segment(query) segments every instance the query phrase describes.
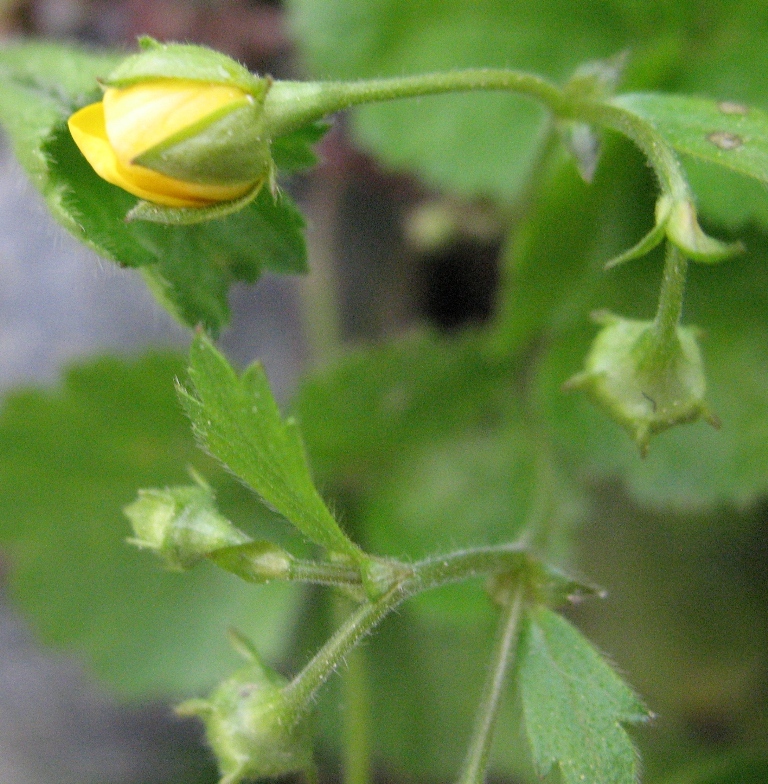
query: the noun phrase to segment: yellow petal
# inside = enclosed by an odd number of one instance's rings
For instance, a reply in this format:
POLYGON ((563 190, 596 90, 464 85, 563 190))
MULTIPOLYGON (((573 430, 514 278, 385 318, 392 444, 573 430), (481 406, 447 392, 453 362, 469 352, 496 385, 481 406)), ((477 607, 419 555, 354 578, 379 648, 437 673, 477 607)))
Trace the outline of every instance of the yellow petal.
POLYGON ((107 135, 118 158, 124 164, 128 164, 143 153, 179 133, 202 122, 223 110, 234 109, 253 100, 239 88, 226 85, 179 79, 157 79, 122 89, 110 88, 106 90, 103 101, 107 135))
POLYGON ((145 200, 171 207, 201 207, 238 198, 252 189, 254 184, 231 186, 218 186, 189 183, 174 179, 140 166, 131 164, 125 165, 119 161, 107 137, 104 115, 104 105, 100 102, 85 107, 70 117, 68 123, 73 139, 92 167, 101 178, 145 200))

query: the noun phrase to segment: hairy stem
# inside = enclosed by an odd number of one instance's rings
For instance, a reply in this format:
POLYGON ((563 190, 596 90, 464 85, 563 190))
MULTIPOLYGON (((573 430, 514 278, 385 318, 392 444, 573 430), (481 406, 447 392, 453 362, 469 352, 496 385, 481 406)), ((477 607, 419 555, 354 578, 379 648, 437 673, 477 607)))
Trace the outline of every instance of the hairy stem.
POLYGON ((505 91, 530 97, 545 105, 556 117, 575 120, 615 130, 630 138, 645 154, 658 177, 663 193, 668 194, 676 201, 691 201, 690 189, 675 152, 654 127, 633 113, 609 101, 597 100, 590 96, 568 95, 556 85, 537 75, 508 69, 478 68, 409 76, 346 82, 307 82, 275 81, 265 99, 265 133, 272 138, 292 132, 322 118, 355 105, 437 94, 473 91, 505 91))
POLYGON ((293 559, 290 565, 290 574, 287 579, 294 581, 342 587, 355 586, 360 586, 362 582, 359 570, 341 563, 313 561, 298 559, 293 559))
POLYGON ((617 131, 632 140, 645 155, 657 176, 663 193, 670 195, 675 202, 692 200, 689 186, 678 157, 672 148, 653 126, 643 119, 619 106, 610 103, 589 101, 577 103, 573 110, 578 119, 617 131))
POLYGON ((525 568, 531 561, 527 552, 517 545, 504 545, 456 552, 442 557, 428 559, 409 566, 403 564, 402 577, 375 601, 366 601, 353 612, 296 677, 285 688, 288 721, 297 723, 308 710, 316 692, 363 638, 391 611, 406 599, 419 593, 450 583, 499 572, 515 573, 525 568))
POLYGON ((678 344, 677 328, 681 319, 688 262, 678 247, 671 242, 667 242, 666 257, 657 312, 654 323, 659 360, 664 363, 672 356, 676 355, 678 344))
POLYGON ((296 724, 308 711, 315 693, 360 641, 393 609, 407 596, 400 583, 374 602, 366 602, 353 612, 336 632, 315 655, 305 667, 284 689, 291 721, 296 724))
POLYGON ((491 660, 491 665, 476 716, 474 729, 469 748, 457 784, 483 784, 488 763, 500 701, 505 685, 507 672, 514 658, 519 628, 519 622, 523 601, 523 587, 519 581, 516 589, 504 606, 500 618, 496 641, 491 660))
POLYGON ((412 97, 455 92, 501 90, 529 96, 539 100, 557 114, 564 113, 566 106, 562 92, 557 86, 536 75, 505 69, 492 69, 480 68, 410 76, 347 82, 305 82, 275 81, 265 99, 266 130, 271 138, 292 132, 312 122, 355 105, 412 97))

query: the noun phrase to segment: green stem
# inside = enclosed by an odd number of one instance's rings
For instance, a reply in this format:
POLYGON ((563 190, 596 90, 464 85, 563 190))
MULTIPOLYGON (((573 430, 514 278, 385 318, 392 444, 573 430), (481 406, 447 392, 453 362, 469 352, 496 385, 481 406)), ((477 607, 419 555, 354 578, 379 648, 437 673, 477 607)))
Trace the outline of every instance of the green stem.
POLYGON ((499 572, 514 573, 524 568, 530 559, 525 550, 516 545, 503 545, 456 552, 442 557, 427 559, 407 567, 403 565, 403 577, 378 599, 366 602, 356 609, 294 679, 284 689, 290 721, 298 722, 310 707, 313 696, 338 666, 364 637, 391 611, 406 599, 419 593, 450 583, 499 572))
POLYGON ((275 81, 265 99, 265 132, 271 138, 290 133, 324 117, 355 105, 413 97, 455 92, 500 90, 528 96, 541 102, 556 116, 593 124, 615 130, 627 136, 643 151, 658 176, 663 192, 672 196, 675 201, 690 200, 690 191, 681 166, 672 148, 651 125, 636 115, 615 104, 568 95, 559 87, 538 75, 506 69, 479 68, 409 76, 347 82, 307 82, 275 81))
POLYGON ((362 582, 359 569, 339 563, 313 561, 297 559, 291 561, 289 574, 286 579, 294 581, 335 586, 339 587, 360 586, 362 582))
POLYGON ((410 566, 411 574, 403 583, 407 597, 448 584, 500 572, 514 572, 524 567, 530 559, 527 551, 519 543, 476 548, 452 553, 448 555, 426 559, 410 566))
POLYGON ((609 103, 588 101, 575 103, 571 110, 579 120, 615 130, 632 140, 647 158, 658 178, 663 193, 670 195, 675 202, 692 200, 690 191, 685 174, 675 152, 663 137, 646 121, 621 107, 609 103))
POLYGON ((666 256, 657 312, 654 322, 658 361, 666 363, 672 356, 676 356, 679 348, 679 341, 677 331, 682 312, 688 263, 687 259, 676 245, 668 241, 666 256))
POLYGON ((404 98, 455 92, 483 90, 502 90, 530 96, 539 100, 557 114, 567 113, 567 104, 559 87, 536 75, 505 69, 490 69, 480 68, 410 76, 347 82, 304 82, 276 81, 268 92, 265 102, 266 131, 270 139, 292 132, 326 116, 356 105, 404 98))
POLYGON ((519 629, 519 623, 523 601, 523 586, 519 581, 515 591, 504 605, 499 622, 497 637, 491 660, 491 668, 486 681, 476 717, 472 739, 457 784, 483 784, 490 754, 500 700, 505 686, 507 672, 514 658, 519 629))
MULTIPOLYGON (((364 648, 358 647, 348 654, 342 680, 343 728, 343 780, 344 784, 370 784, 371 774, 371 750, 370 697, 368 683, 367 664, 364 648)), ((337 610, 348 611, 351 603, 346 597, 339 596, 335 605, 337 610)))
POLYGON ((325 682, 337 667, 362 639, 395 607, 407 597, 400 583, 374 602, 366 602, 353 612, 336 632, 315 655, 305 667, 284 689, 288 714, 296 724, 308 711, 315 693, 325 682))

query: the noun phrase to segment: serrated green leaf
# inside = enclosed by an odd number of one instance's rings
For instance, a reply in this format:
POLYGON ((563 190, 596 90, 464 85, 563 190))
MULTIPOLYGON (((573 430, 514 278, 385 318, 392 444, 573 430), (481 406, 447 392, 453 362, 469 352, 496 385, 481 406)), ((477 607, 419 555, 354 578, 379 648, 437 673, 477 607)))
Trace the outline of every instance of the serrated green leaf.
POLYGON ((264 189, 249 207, 222 220, 185 227, 169 227, 144 224, 146 233, 158 231, 165 240, 166 248, 159 262, 142 267, 141 271, 149 287, 161 303, 183 324, 190 326, 201 324, 215 335, 229 320, 228 289, 235 280, 253 283, 258 279, 262 263, 273 272, 289 274, 306 272, 306 250, 303 234, 304 220, 288 195, 281 191, 277 201, 264 189), (177 243, 166 232, 184 231, 177 243), (258 243, 253 245, 256 235, 258 243))
POLYGON ((522 624, 515 671, 520 691, 527 734, 539 775, 544 776, 554 767, 558 767, 563 784, 582 784, 585 780, 605 784, 636 784, 638 773, 637 752, 621 724, 647 721, 649 714, 637 697, 586 639, 563 618, 551 610, 541 608, 528 611, 522 624))
POLYGON ((357 559, 362 553, 341 530, 315 488, 297 424, 293 419, 283 419, 273 398, 266 375, 259 364, 253 364, 239 379, 225 359, 204 335, 198 335, 191 348, 189 373, 191 389, 178 388, 181 400, 193 424, 196 434, 207 450, 247 484, 309 539, 326 548, 357 559))
POLYGON ((717 101, 704 98, 653 93, 634 93, 614 97, 610 102, 648 121, 678 151, 757 179, 768 183, 768 114, 757 108, 733 101, 717 101))
POLYGON ((155 558, 125 543, 131 531, 121 509, 135 499, 137 487, 189 483, 186 467, 192 464, 213 482, 223 512, 255 536, 281 541, 298 553, 304 549, 298 537, 286 542, 284 528, 244 488, 197 449, 173 390, 173 379, 185 369, 182 356, 154 354, 129 362, 106 358, 68 370, 61 388, 47 391, 27 390, 10 394, 0 416, 0 539, 9 556, 11 592, 44 642, 62 647, 81 658, 113 691, 130 698, 186 695, 209 687, 237 662, 225 637, 231 624, 259 641, 259 647, 269 659, 281 655, 299 602, 299 593, 281 584, 255 588, 206 564, 187 574, 168 573, 155 558))
POLYGON ((167 226, 141 221, 126 222, 124 218, 136 201, 131 195, 99 178, 78 151, 65 127, 61 127, 46 141, 43 150, 49 160, 50 186, 46 197, 54 213, 73 233, 100 253, 126 266, 143 267, 146 275, 153 283, 150 287, 164 306, 183 323, 192 326, 201 324, 215 333, 230 319, 226 296, 233 281, 256 282, 263 268, 280 273, 306 272, 306 251, 303 234, 304 220, 289 197, 283 193, 276 199, 264 188, 251 204, 239 212, 207 223, 182 226, 167 226))
POLYGON ((751 223, 764 227, 768 226, 768 190, 763 183, 756 179, 739 174, 731 170, 684 155, 683 163, 692 191, 696 195, 697 207, 700 213, 706 220, 711 221, 731 232, 743 231, 751 223))
POLYGON ((17 155, 48 203, 53 215, 75 236, 101 254, 123 266, 143 267, 151 289, 176 318, 188 326, 202 325, 215 334, 230 319, 226 294, 234 281, 256 282, 263 269, 285 274, 306 272, 306 252, 302 217, 286 193, 273 200, 268 188, 262 190, 254 201, 239 212, 201 224, 168 227, 143 221, 125 222, 125 217, 137 203, 136 198, 99 178, 77 149, 65 125, 67 117, 79 107, 101 97, 95 79, 112 70, 118 55, 93 55, 79 49, 57 45, 26 44, 0 51, 0 121, 10 135, 17 155))

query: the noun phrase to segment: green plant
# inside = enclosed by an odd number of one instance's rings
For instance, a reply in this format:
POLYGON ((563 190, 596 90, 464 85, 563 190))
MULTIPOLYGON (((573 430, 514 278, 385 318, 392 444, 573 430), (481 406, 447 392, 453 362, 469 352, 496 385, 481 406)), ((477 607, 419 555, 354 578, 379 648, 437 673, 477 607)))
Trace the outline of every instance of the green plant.
MULTIPOLYGON (((378 32, 395 76, 346 80, 384 70, 369 39, 336 63, 338 81, 298 82, 255 78, 221 55, 196 47, 143 42, 144 52, 126 58, 37 42, 10 47, 1 54, 0 114, 20 159, 57 217, 73 234, 119 264, 139 268, 160 302, 195 332, 186 377, 173 359, 154 357, 122 369, 106 363, 74 373, 61 397, 20 396, 8 403, 0 431, 10 449, 0 468, 5 482, 24 485, 31 431, 39 439, 37 481, 58 481, 55 470, 87 427, 90 449, 75 456, 56 514, 65 520, 56 555, 103 562, 87 579, 64 570, 71 585, 52 607, 38 581, 53 547, 19 560, 18 590, 51 638, 87 647, 97 669, 135 695, 193 692, 222 673, 223 626, 235 624, 234 643, 249 661, 203 699, 188 700, 180 710, 203 718, 226 784, 298 772, 314 780, 313 737, 342 752, 350 784, 367 781, 373 721, 377 721, 376 755, 405 772, 446 778, 457 764, 460 784, 484 781, 497 728, 496 765, 520 777, 558 775, 563 782, 632 782, 638 777, 638 755, 623 725, 644 722, 651 714, 585 637, 556 609, 599 590, 569 573, 580 566, 573 543, 594 511, 595 483, 619 474, 626 488, 626 505, 709 518, 724 506, 749 508, 765 493, 766 377, 764 268, 739 257, 741 242, 713 239, 698 223, 707 211, 726 235, 751 217, 748 260, 764 252, 765 199, 739 200, 742 188, 768 181, 768 115, 745 103, 644 91, 617 91, 623 77, 645 88, 661 81, 690 31, 648 34, 639 54, 582 63, 561 81, 501 67, 481 32, 494 28, 494 4, 484 4, 469 23, 455 7, 428 50, 438 61, 459 40, 473 63, 488 55, 487 66, 422 73, 418 38, 427 6, 402 7, 393 32, 384 4, 364 3, 354 30, 378 32), (227 292, 233 280, 255 281, 261 272, 306 272, 302 217, 280 184, 279 175, 311 166, 325 117, 354 105, 383 103, 358 116, 362 138, 392 164, 412 163, 432 183, 508 205, 504 277, 492 322, 449 338, 427 332, 347 355, 303 381, 290 416, 282 416, 259 364, 238 375, 212 342, 228 319, 227 292), (141 187, 144 202, 99 178, 79 152, 65 124, 72 114, 99 99, 98 78, 112 90, 182 80, 237 87, 237 99, 137 152, 142 166, 187 184, 219 187, 241 165, 248 174, 243 190, 195 204, 151 200, 161 191, 141 187), (104 514, 104 496, 125 506, 139 548, 152 550, 183 576, 169 583, 136 554, 123 553, 113 527, 82 530, 77 521, 104 514), (301 648, 321 640, 289 679, 263 662, 288 652, 291 622, 303 598, 294 582, 333 588, 313 597, 301 648), (344 731, 321 703, 317 728, 312 715, 320 689, 343 661, 344 731), (122 638, 91 607, 73 608, 93 581, 108 587, 104 615, 122 613, 122 638), (432 106, 432 98, 403 107, 396 99, 447 93, 501 92, 496 101, 432 106), (211 461, 191 450, 168 386, 175 374, 182 406, 211 461), (662 245, 666 250, 654 317, 650 253, 662 245), (720 433, 678 426, 702 419, 718 426, 714 410, 726 421, 720 433), (450 734, 466 726, 467 750, 459 761, 450 734), (378 649, 357 647, 384 620, 378 649), (603 414, 560 387, 584 388, 603 414), (689 275, 695 284, 683 326, 683 294, 689 275), (345 517, 337 516, 317 488, 316 475, 345 517), (128 505, 125 491, 153 483, 166 489, 144 490, 128 505), (56 448, 47 433, 63 423, 69 429, 56 448), (595 339, 586 318, 597 307, 601 329, 595 339), (482 119, 493 144, 492 153, 473 125, 482 119), (711 368, 713 407, 706 402, 705 364, 711 368), (486 675, 475 660, 485 647, 492 652, 486 675), (379 698, 379 719, 372 719, 366 693, 379 698), (630 433, 645 460, 630 448, 616 423, 630 433), (699 210, 686 168, 701 186, 699 210), (192 612, 173 618, 178 596, 192 612), (82 503, 96 484, 94 510, 82 503), (220 466, 258 495, 256 502, 220 466), (135 568, 148 583, 135 591, 135 568), (191 463, 194 484, 179 478, 191 463), (408 615, 390 617, 408 599, 408 615)), ((331 68, 326 33, 343 22, 345 4, 301 1, 296 16, 318 36, 313 52, 321 68, 331 68)), ((28 515, 1 533, 22 544, 44 534, 51 510, 20 493, 28 515)), ((576 37, 564 50, 563 69, 593 51, 576 37)), ((535 30, 554 37, 545 12, 535 30)))

